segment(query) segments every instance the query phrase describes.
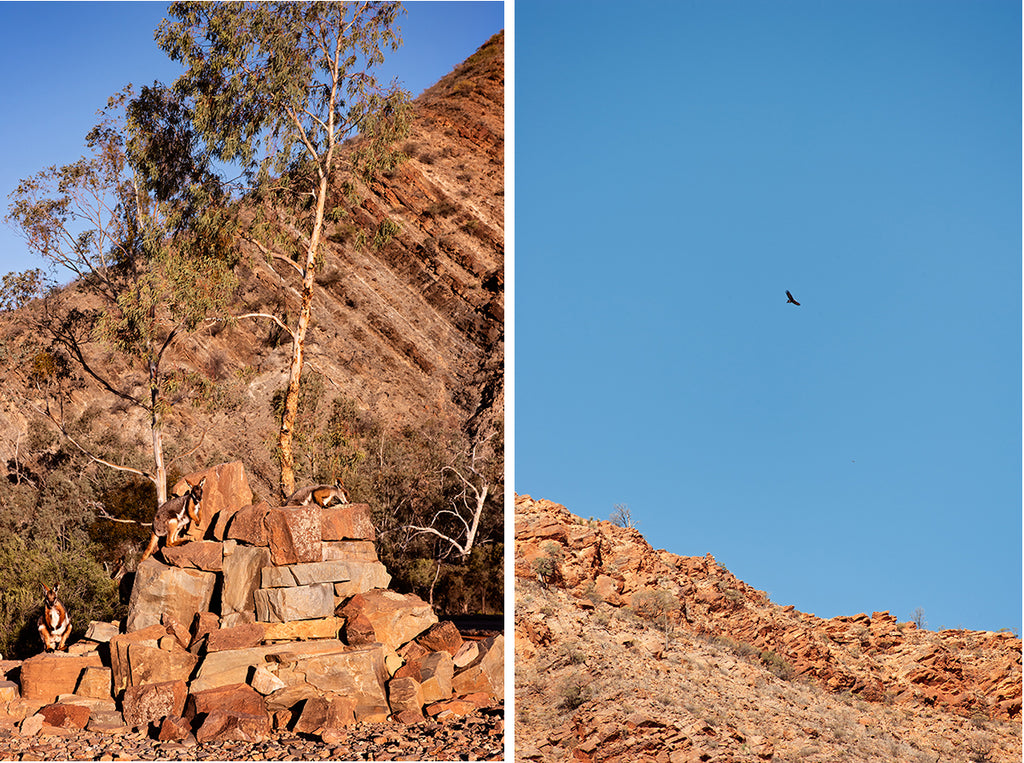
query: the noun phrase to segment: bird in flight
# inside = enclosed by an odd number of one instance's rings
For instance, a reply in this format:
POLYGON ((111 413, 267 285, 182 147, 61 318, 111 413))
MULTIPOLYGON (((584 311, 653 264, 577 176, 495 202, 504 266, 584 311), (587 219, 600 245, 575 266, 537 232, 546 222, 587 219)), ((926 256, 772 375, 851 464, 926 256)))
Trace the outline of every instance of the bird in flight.
POLYGON ((801 304, 795 300, 789 290, 786 290, 787 300, 787 304, 791 303, 797 306, 801 304))

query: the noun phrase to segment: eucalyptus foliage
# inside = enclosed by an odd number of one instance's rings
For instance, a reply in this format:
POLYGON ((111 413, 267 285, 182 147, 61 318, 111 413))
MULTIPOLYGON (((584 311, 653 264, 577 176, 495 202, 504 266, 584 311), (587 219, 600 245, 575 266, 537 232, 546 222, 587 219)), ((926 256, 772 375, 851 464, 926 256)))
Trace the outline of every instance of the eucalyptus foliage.
MULTIPOLYGON (((401 42, 397 24, 401 4, 383 2, 345 3, 174 2, 156 34, 159 46, 187 69, 174 85, 176 92, 191 104, 192 125, 211 155, 222 162, 236 163, 259 194, 282 189, 311 201, 312 214, 284 225, 297 231, 306 252, 293 261, 288 244, 283 255, 257 243, 268 256, 289 262, 301 278, 300 304, 294 328, 287 328, 292 338, 292 355, 278 441, 283 495, 295 490, 293 439, 296 426, 306 335, 310 324, 312 300, 328 197, 338 169, 340 142, 361 134, 360 148, 350 153, 349 172, 366 177, 396 161, 389 144, 406 134, 411 118, 409 95, 396 84, 381 86, 374 73, 388 50, 395 50, 401 42)), ((282 324, 278 316, 251 315, 282 324)), ((269 246, 280 245, 274 235, 269 246)))

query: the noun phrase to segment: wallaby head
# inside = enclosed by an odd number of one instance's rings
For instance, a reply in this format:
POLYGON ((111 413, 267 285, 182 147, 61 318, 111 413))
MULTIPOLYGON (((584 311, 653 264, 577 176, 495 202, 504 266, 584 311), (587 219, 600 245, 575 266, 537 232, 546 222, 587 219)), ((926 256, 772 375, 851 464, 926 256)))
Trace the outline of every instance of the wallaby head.
POLYGON ((52 607, 57 603, 57 592, 59 585, 59 583, 51 589, 43 582, 42 586, 44 593, 44 598, 45 606, 52 607))

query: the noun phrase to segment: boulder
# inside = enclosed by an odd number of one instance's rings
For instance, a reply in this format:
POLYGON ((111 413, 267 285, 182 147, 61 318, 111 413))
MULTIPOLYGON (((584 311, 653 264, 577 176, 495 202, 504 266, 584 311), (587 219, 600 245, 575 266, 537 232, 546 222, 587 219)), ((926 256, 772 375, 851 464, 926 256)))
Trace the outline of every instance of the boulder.
POLYGON ((451 698, 453 690, 454 666, 451 655, 447 652, 435 651, 421 659, 419 665, 419 678, 424 704, 451 698))
POLYGON ((120 631, 120 627, 119 623, 113 622, 91 621, 84 638, 99 643, 108 643, 112 637, 118 635, 120 631))
POLYGON ((454 677, 452 684, 454 692, 459 695, 470 694, 476 692, 486 692, 496 698, 502 698, 504 694, 504 637, 500 634, 479 642, 482 652, 479 658, 468 667, 461 670, 454 677))
POLYGON ((264 622, 284 622, 328 617, 334 614, 334 604, 333 585, 328 582, 310 585, 286 588, 259 589, 254 595, 258 619, 264 622))
POLYGON ((223 567, 223 543, 205 540, 189 542, 173 547, 162 547, 161 554, 164 562, 171 566, 217 572, 221 571, 223 567))
POLYGON ((467 715, 472 713, 479 708, 474 702, 461 699, 451 699, 428 705, 425 709, 427 715, 439 721, 445 721, 467 715))
POLYGON ((217 577, 213 572, 174 567, 162 564, 151 558, 140 564, 135 577, 129 604, 129 611, 126 624, 126 631, 131 633, 161 622, 161 616, 166 613, 183 623, 192 622, 195 614, 209 609, 217 577))
POLYGON ((112 637, 109 644, 112 675, 112 688, 115 695, 124 690, 129 684, 130 669, 129 665, 128 652, 129 647, 134 644, 143 644, 156 648, 160 640, 168 635, 166 626, 159 624, 155 624, 146 628, 132 633, 122 634, 112 637))
POLYGON ((12 702, 20 697, 20 690, 19 685, 15 682, 7 680, 0 680, 0 704, 6 704, 12 702))
POLYGON ((175 495, 184 495, 188 490, 188 483, 195 484, 204 477, 203 495, 200 507, 200 529, 199 537, 203 537, 213 517, 226 509, 240 508, 252 503, 252 492, 248 484, 243 464, 240 460, 219 465, 203 471, 186 475, 176 483, 171 492, 175 495))
POLYGON ((321 532, 323 541, 361 540, 374 541, 376 537, 375 529, 371 520, 369 504, 349 504, 321 509, 321 532))
POLYGON ((172 636, 180 647, 184 649, 188 648, 191 642, 191 635, 189 629, 172 615, 164 613, 161 618, 161 623, 172 636))
POLYGON ((378 641, 373 625, 369 618, 365 613, 360 611, 352 615, 348 615, 346 621, 344 630, 346 643, 353 646, 377 643, 378 641))
POLYGON ((194 616, 191 622, 190 631, 190 651, 196 651, 198 646, 208 634, 220 628, 220 619, 217 614, 210 612, 198 612, 194 616))
POLYGON ((395 649, 418 636, 439 620, 429 605, 414 594, 401 594, 388 590, 373 590, 354 596, 337 611, 350 621, 360 614, 364 614, 372 625, 376 641, 386 644, 395 649))
POLYGON ((226 534, 226 539, 233 539, 251 546, 266 547, 269 543, 269 535, 266 524, 266 517, 271 508, 265 501, 259 504, 243 507, 234 513, 227 527, 226 534))
POLYGON ((193 738, 192 730, 188 721, 183 718, 175 716, 166 716, 161 723, 157 738, 161 741, 174 741, 179 742, 189 740, 193 738))
POLYGON ((98 653, 78 656, 59 653, 41 654, 23 661, 20 674, 21 694, 23 699, 53 702, 61 695, 74 693, 84 669, 91 667, 102 667, 102 661, 98 653))
MULTIPOLYGON (((358 705, 387 706, 385 683, 387 679, 382 648, 379 644, 374 646, 347 648, 343 651, 316 655, 300 655, 294 662, 294 671, 303 674, 306 683, 323 693, 332 693, 350 698, 358 705)), ((279 655, 278 659, 284 660, 285 655, 279 655)))
POLYGON ((259 588, 260 570, 270 565, 270 551, 265 547, 240 545, 233 541, 224 543, 223 572, 221 594, 221 612, 224 616, 234 613, 255 613, 254 593, 259 588))
POLYGON ((375 562, 380 561, 374 543, 369 541, 322 541, 322 553, 323 561, 375 562))
POLYGON ((130 643, 127 650, 128 662, 128 686, 141 686, 145 684, 166 683, 178 680, 187 682, 198 660, 195 655, 181 648, 173 637, 168 637, 173 648, 169 650, 140 643, 130 643))
POLYGON ((346 648, 339 640, 326 640, 268 645, 252 648, 209 653, 204 657, 190 686, 192 692, 238 683, 246 683, 253 667, 266 667, 267 661, 282 662, 294 662, 303 656, 341 651, 346 648))
POLYGON ((263 697, 250 686, 244 683, 238 683, 190 693, 185 704, 183 717, 190 721, 202 720, 215 711, 257 715, 266 711, 263 697))
POLYGON ((43 717, 46 723, 52 726, 69 728, 84 729, 89 721, 90 710, 87 706, 59 703, 54 703, 41 708, 39 712, 43 717))
POLYGON ((410 677, 392 679, 388 685, 388 699, 391 711, 396 714, 406 711, 414 711, 422 716, 422 710, 424 703, 424 696, 420 684, 414 679, 410 677))
POLYGON ((322 562, 322 543, 320 521, 321 508, 315 504, 301 507, 272 508, 266 515, 265 522, 268 534, 272 563, 276 565, 285 565, 303 562, 322 562))
POLYGON ((276 675, 265 667, 259 666, 254 666, 250 672, 249 684, 256 691, 263 696, 267 696, 282 689, 287 685, 276 675))
POLYGON ((381 562, 355 562, 338 560, 288 565, 263 567, 261 577, 261 588, 269 588, 298 586, 324 582, 339 583, 354 583, 363 589, 352 591, 357 593, 374 588, 386 588, 391 578, 381 562))
POLYGON ((430 651, 444 651, 453 656, 460 650, 463 644, 463 638, 455 625, 450 621, 442 621, 433 625, 417 637, 415 641, 430 651))
POLYGON ((112 673, 111 668, 91 666, 84 669, 75 688, 74 693, 80 696, 99 699, 110 699, 112 695, 112 673))
POLYGON ((345 622, 343 618, 331 616, 324 618, 305 620, 298 620, 280 623, 263 623, 264 633, 263 642, 286 641, 303 641, 317 639, 338 639, 340 631, 345 622))
POLYGON ((265 711, 253 714, 227 711, 218 709, 208 714, 194 735, 199 743, 214 741, 242 741, 251 743, 264 741, 272 735, 271 716, 265 711))
POLYGON ((242 649, 258 646, 262 643, 264 636, 264 625, 260 623, 248 624, 225 628, 212 631, 207 635, 206 648, 207 652, 242 649))
POLYGON ((123 718, 126 725, 134 727, 144 727, 167 716, 182 716, 188 690, 183 679, 167 682, 128 687, 125 692, 122 707, 123 718))

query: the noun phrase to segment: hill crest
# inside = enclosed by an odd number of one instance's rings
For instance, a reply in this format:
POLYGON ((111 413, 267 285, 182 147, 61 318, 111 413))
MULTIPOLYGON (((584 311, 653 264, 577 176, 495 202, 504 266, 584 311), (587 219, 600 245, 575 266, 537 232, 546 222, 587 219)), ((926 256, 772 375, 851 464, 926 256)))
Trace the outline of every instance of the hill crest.
POLYGON ((515 501, 516 575, 517 748, 520 759, 553 760, 569 754, 583 760, 625 760, 667 749, 671 763, 712 759, 764 760, 775 758, 925 760, 1019 760, 1021 751, 1021 640, 1012 634, 959 630, 928 632, 882 612, 825 619, 772 603, 766 594, 737 579, 711 557, 684 557, 653 549, 637 530, 580 518, 561 505, 519 494, 515 501), (657 738, 664 746, 643 748, 657 738))

